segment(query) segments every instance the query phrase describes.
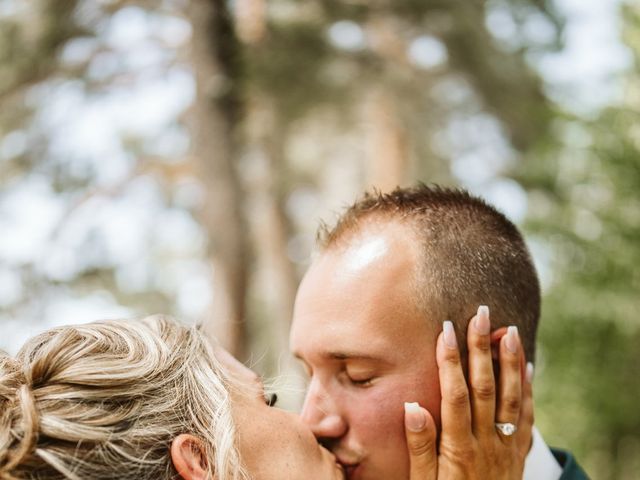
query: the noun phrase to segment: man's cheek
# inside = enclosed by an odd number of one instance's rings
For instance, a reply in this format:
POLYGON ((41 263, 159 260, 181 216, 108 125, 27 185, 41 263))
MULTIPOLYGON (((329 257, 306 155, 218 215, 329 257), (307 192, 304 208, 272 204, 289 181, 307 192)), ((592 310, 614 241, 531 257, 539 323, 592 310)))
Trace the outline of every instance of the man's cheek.
POLYGON ((402 389, 396 387, 377 389, 373 386, 354 408, 352 415, 352 424, 353 432, 368 456, 364 470, 363 480, 395 480, 408 478, 408 453, 405 441, 404 424, 404 403, 406 399, 402 389), (355 423, 359 427, 356 434, 355 423))
POLYGON ((402 392, 395 388, 377 388, 373 386, 364 391, 356 403, 352 404, 353 410, 352 418, 359 424, 362 433, 368 432, 376 436, 376 443, 385 443, 385 439, 389 439, 389 443, 397 441, 398 434, 404 438, 404 401, 408 401, 403 396, 402 392))
POLYGON ((401 414, 402 420, 404 417, 404 402, 417 402, 429 411, 438 426, 440 422, 440 409, 441 401, 440 388, 436 370, 426 369, 423 371, 418 371, 413 374, 402 377, 402 387, 398 386, 397 390, 400 394, 399 401, 402 409, 401 414))

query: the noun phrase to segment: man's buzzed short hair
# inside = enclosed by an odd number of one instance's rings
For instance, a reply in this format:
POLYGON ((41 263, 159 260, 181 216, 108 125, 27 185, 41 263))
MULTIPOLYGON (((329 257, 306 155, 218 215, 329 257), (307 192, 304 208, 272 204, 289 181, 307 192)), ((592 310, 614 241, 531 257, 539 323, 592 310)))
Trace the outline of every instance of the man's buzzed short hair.
MULTIPOLYGON (((417 271, 416 285, 419 308, 439 326, 444 319, 453 321, 460 339, 464 338, 468 321, 481 304, 490 306, 492 328, 517 324, 528 361, 534 361, 536 332, 540 314, 540 289, 537 274, 526 245, 519 231, 504 215, 481 199, 461 189, 421 185, 409 188, 398 188, 389 193, 367 192, 341 215, 333 229, 323 225, 317 234, 320 250, 327 250, 348 239, 370 221, 388 220, 408 225, 416 234, 416 240, 421 242, 422 259, 417 271)), ((467 343, 461 340, 462 349, 467 343)))

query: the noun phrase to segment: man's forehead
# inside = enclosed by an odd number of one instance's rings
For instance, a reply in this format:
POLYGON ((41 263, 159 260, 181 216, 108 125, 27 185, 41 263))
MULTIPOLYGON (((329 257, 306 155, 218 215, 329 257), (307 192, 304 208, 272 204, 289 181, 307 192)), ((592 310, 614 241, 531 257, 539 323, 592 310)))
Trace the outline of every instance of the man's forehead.
POLYGON ((323 297, 331 287, 339 288, 368 287, 360 288, 359 295, 369 295, 379 288, 388 288, 389 284, 399 287, 414 282, 419 268, 420 255, 417 243, 407 232, 407 228, 381 230, 377 229, 368 229, 345 243, 328 249, 317 255, 304 278, 299 292, 308 297, 323 297))
POLYGON ((390 239, 385 235, 378 233, 363 236, 350 243, 349 245, 341 254, 343 261, 343 267, 349 271, 357 271, 365 268, 379 260, 390 253, 390 239))
POLYGON ((371 225, 334 249, 330 248, 314 260, 299 289, 296 301, 291 336, 291 348, 322 354, 324 358, 343 356, 356 357, 374 356, 376 352, 388 352, 409 341, 414 334, 423 339, 420 333, 425 327, 422 315, 417 308, 415 284, 418 257, 415 238, 406 225, 388 223, 371 225))
POLYGON ((330 244, 324 247, 323 252, 348 253, 353 254, 357 252, 366 258, 370 256, 377 257, 386 252, 391 244, 401 242, 415 244, 416 236, 416 230, 412 223, 399 219, 376 216, 363 220, 351 230, 345 232, 330 244))
POLYGON ((421 316, 417 317, 410 308, 394 308, 395 304, 383 301, 360 305, 355 299, 351 306, 344 301, 331 306, 317 302, 318 307, 301 312, 301 308, 297 309, 291 331, 290 345, 293 354, 306 360, 323 361, 362 361, 384 363, 397 363, 410 354, 429 349, 433 342, 433 333, 421 316))

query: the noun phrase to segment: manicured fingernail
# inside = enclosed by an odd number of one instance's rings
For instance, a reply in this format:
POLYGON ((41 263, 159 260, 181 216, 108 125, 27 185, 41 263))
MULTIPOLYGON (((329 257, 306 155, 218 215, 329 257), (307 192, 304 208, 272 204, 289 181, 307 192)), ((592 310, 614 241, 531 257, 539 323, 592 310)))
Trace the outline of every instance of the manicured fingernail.
POLYGON ((426 417, 419 404, 414 402, 412 403, 404 402, 405 414, 405 425, 407 429, 413 432, 420 432, 425 429, 426 423, 426 417))
POLYGON ((531 384, 533 382, 534 374, 534 366, 531 362, 527 362, 525 375, 527 382, 531 384))
POLYGON ((477 315, 474 322, 474 326, 477 332, 482 335, 487 335, 490 333, 490 329, 489 308, 485 305, 480 305, 477 311, 477 315))
POLYGON ((510 353, 517 353, 518 345, 518 330, 516 326, 509 326, 507 332, 505 344, 507 349, 510 353))
POLYGON ((457 349, 457 344, 455 332, 452 322, 447 320, 443 322, 443 328, 444 342, 446 346, 452 349, 457 349))

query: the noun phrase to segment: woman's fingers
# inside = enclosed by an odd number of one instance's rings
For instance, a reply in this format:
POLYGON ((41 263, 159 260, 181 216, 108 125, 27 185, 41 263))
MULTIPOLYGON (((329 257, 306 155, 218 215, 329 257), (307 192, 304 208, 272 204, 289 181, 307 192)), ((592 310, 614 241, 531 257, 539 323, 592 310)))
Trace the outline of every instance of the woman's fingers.
POLYGON ((534 368, 532 363, 526 363, 525 380, 522 386, 522 403, 518 425, 518 429, 516 441, 519 452, 524 459, 530 450, 532 439, 532 432, 534 421, 534 412, 532 386, 534 368))
MULTIPOLYGON (((488 308, 481 306, 469 325, 467 333, 469 387, 464 375, 454 329, 451 322, 444 322, 443 331, 438 337, 436 354, 440 381, 442 430, 437 452, 437 465, 432 459, 432 455, 412 455, 412 480, 417 480, 423 471, 428 471, 431 479, 434 474, 451 479, 521 479, 526 456, 530 447, 533 418, 531 383, 523 384, 524 356, 517 329, 513 327, 499 329, 491 333, 488 308), (500 346, 495 353, 500 366, 498 374, 494 374, 494 363, 491 345, 500 346), (413 457, 422 459, 421 463, 414 462, 413 457), (413 464, 421 466, 414 470, 413 464)), ((433 452, 434 446, 423 442, 422 452, 433 452)), ((419 444, 414 444, 415 450, 420 451, 419 444)))
POLYGON ((451 441, 459 445, 471 437, 471 417, 469 395, 466 381, 463 372, 454 328, 452 322, 446 320, 443 324, 443 331, 439 336, 437 342, 437 352, 436 357, 439 370, 440 389, 442 398, 441 407, 442 437, 443 441, 451 441))
POLYGON ((442 431, 438 451, 437 475, 451 479, 521 479, 526 456, 530 446, 533 421, 533 412, 531 384, 523 381, 525 368, 523 350, 516 327, 501 328, 491 333, 488 307, 481 306, 469 325, 467 331, 469 387, 465 380, 453 327, 450 322, 445 322, 437 343, 437 360, 440 378, 442 431), (495 352, 499 367, 499 373, 495 375, 492 345, 499 347, 495 352))
POLYGON ((419 406, 418 403, 405 403, 405 432, 410 461, 410 480, 437 480, 438 460, 436 445, 437 437, 435 422, 427 410, 419 406))
POLYGON ((475 317, 470 321, 467 334, 470 394, 471 392, 471 407, 473 422, 473 430, 476 435, 489 433, 493 434, 495 430, 496 385, 494 376, 491 349, 489 308, 485 306, 480 306, 475 317))
MULTIPOLYGON (((510 326, 500 342, 500 353, 499 357, 500 367, 498 401, 496 415, 496 422, 503 423, 507 423, 517 426, 519 422, 522 399, 522 373, 521 364, 523 356, 522 355, 521 344, 517 328, 514 326, 510 326)), ((509 439, 510 435, 499 433, 503 440, 509 439)))

